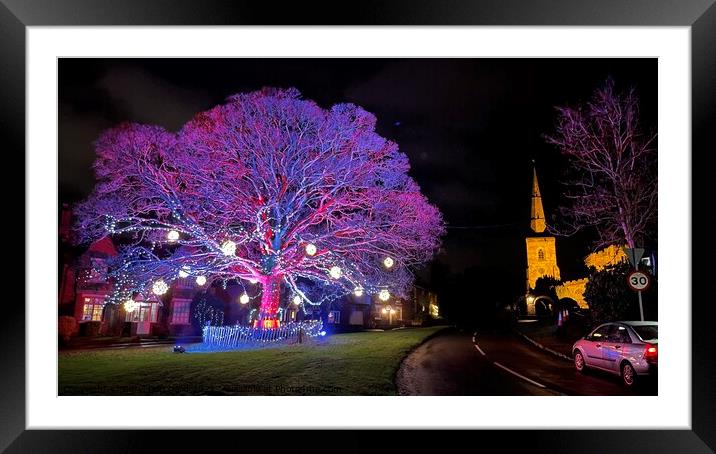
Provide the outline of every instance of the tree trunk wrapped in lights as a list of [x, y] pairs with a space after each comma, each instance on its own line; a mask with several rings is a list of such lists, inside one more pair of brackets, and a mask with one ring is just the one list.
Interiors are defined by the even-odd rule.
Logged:
[[149, 292], [159, 279], [169, 284], [177, 278], [190, 279], [206, 289], [211, 283], [241, 281], [253, 301], [261, 293], [260, 319], [273, 321], [282, 302], [281, 287], [291, 292], [286, 302], [299, 297], [301, 303], [317, 305], [358, 288], [376, 294], [385, 289], [392, 295], [403, 295], [412, 280], [412, 269], [433, 257], [444, 229], [440, 212], [420, 192], [418, 185], [408, 176], [409, 162], [396, 145], [375, 133], [375, 116], [352, 104], [337, 104], [326, 111], [311, 101], [301, 99], [297, 90], [266, 90], [231, 96], [227, 103], [198, 114], [175, 134], [156, 126], [126, 123], [104, 132], [96, 142], [96, 185], [90, 197], [78, 206], [78, 237], [85, 242], [110, 234], [123, 245], [111, 271], [117, 283], [114, 300], [126, 300], [134, 292]]

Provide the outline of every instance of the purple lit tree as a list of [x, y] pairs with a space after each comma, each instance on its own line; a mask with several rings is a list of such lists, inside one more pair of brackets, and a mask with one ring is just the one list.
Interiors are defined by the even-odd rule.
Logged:
[[444, 230], [441, 214], [420, 192], [418, 185], [408, 176], [409, 162], [396, 145], [375, 133], [375, 116], [352, 104], [338, 104], [326, 111], [294, 90], [265, 89], [259, 92], [233, 95], [228, 102], [196, 115], [176, 135], [156, 126], [127, 123], [104, 132], [96, 142], [96, 185], [90, 197], [78, 206], [78, 232], [82, 241], [91, 241], [108, 234], [119, 238], [123, 246], [111, 272], [118, 283], [115, 299], [128, 299], [132, 292], [166, 292], [166, 284], [179, 277], [197, 279], [197, 284], [209, 286], [212, 282], [245, 281], [262, 285], [260, 320], [274, 320], [280, 304], [282, 287], [289, 289], [291, 298], [313, 306], [347, 292], [403, 295], [412, 280], [412, 269], [433, 257]]
[[558, 107], [556, 131], [546, 137], [547, 142], [556, 146], [569, 160], [573, 178], [565, 195], [569, 203], [562, 210], [565, 225], [562, 233], [570, 234], [585, 227], [594, 227], [598, 235], [597, 248], [615, 244], [626, 244], [631, 248], [643, 245], [644, 238], [655, 233], [657, 214], [657, 174], [656, 135], [645, 131], [640, 121], [638, 97], [633, 89], [620, 93], [615, 90], [613, 81], [609, 79], [603, 86], [595, 91], [591, 100], [586, 104], [573, 107]]

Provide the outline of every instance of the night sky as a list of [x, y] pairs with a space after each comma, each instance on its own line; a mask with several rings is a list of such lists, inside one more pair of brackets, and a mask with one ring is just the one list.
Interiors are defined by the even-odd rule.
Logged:
[[[396, 142], [411, 161], [411, 173], [430, 201], [441, 208], [449, 229], [436, 263], [422, 274], [428, 284], [438, 268], [443, 272], [482, 276], [489, 283], [505, 284], [513, 295], [524, 290], [525, 247], [524, 238], [529, 221], [532, 158], [536, 160], [547, 217], [556, 211], [567, 164], [554, 148], [544, 143], [543, 134], [551, 132], [556, 119], [554, 106], [586, 101], [596, 87], [612, 76], [619, 90], [634, 85], [641, 98], [642, 120], [654, 130], [656, 126], [657, 60], [653, 59], [62, 59], [59, 64], [59, 202], [72, 202], [87, 196], [94, 183], [91, 165], [94, 158], [92, 144], [102, 130], [123, 121], [151, 123], [176, 131], [197, 112], [223, 102], [231, 94], [259, 89], [264, 86], [294, 87], [326, 109], [334, 103], [352, 102], [377, 115], [379, 134]], [[589, 235], [558, 240], [558, 260], [564, 278], [579, 277], [581, 258], [591, 251]]]

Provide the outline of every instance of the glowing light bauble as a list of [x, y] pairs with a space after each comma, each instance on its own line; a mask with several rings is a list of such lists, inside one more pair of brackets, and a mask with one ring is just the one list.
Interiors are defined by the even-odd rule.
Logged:
[[313, 244], [310, 243], [306, 245], [305, 250], [306, 254], [310, 256], [314, 256], [315, 255], [317, 251], [317, 247]]
[[189, 276], [190, 267], [186, 266], [183, 266], [181, 270], [180, 270], [178, 274], [179, 278], [185, 278]]
[[293, 299], [293, 304], [298, 306], [299, 305], [301, 304], [302, 300], [300, 296], [299, 295], [295, 295]]
[[359, 286], [354, 289], [354, 294], [356, 297], [360, 297], [363, 295], [364, 291], [362, 287]]
[[137, 307], [138, 305], [134, 300], [130, 299], [126, 301], [125, 301], [123, 305], [124, 308], [126, 312], [130, 313], [134, 311]]
[[384, 266], [389, 269], [390, 268], [394, 265], [394, 260], [390, 257], [386, 257], [383, 262]]
[[259, 281], [258, 280], [254, 278], [251, 278], [247, 280], [250, 282], [248, 283], [255, 284]]
[[342, 272], [341, 268], [337, 266], [332, 266], [329, 271], [329, 275], [334, 279], [340, 279], [342, 276]]
[[161, 279], [153, 283], [152, 290], [155, 295], [162, 295], [166, 293], [170, 287]]
[[170, 230], [167, 234], [167, 240], [170, 242], [174, 242], [178, 240], [180, 235], [179, 236], [179, 232], [175, 230]]
[[379, 299], [383, 301], [386, 301], [390, 299], [390, 292], [387, 290], [384, 289], [379, 292]]
[[230, 256], [235, 255], [236, 247], [236, 243], [230, 240], [226, 240], [221, 246], [222, 253], [226, 256]]
[[196, 280], [196, 284], [200, 286], [202, 286], [206, 284], [207, 280], [208, 279], [204, 276], [197, 276]]
[[243, 305], [248, 304], [250, 300], [248, 294], [244, 293], [239, 297], [239, 302]]

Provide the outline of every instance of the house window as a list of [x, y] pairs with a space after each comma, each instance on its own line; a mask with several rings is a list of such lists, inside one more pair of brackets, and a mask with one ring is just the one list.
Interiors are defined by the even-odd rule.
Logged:
[[158, 314], [158, 303], [139, 302], [137, 307], [131, 312], [127, 312], [125, 320], [127, 322], [144, 322], [148, 321], [152, 323], [156, 323]]
[[85, 297], [84, 300], [83, 310], [82, 321], [101, 321], [103, 308], [105, 303], [103, 297]]
[[327, 319], [327, 323], [332, 324], [336, 324], [340, 323], [340, 311], [335, 310], [333, 311], [329, 311]]
[[538, 252], [538, 259], [540, 260], [544, 260], [545, 258], [544, 251], [541, 249], [539, 249]]
[[190, 313], [191, 301], [187, 300], [176, 300], [173, 304], [172, 320], [170, 324], [177, 325], [188, 325], [190, 318], [189, 319]]

